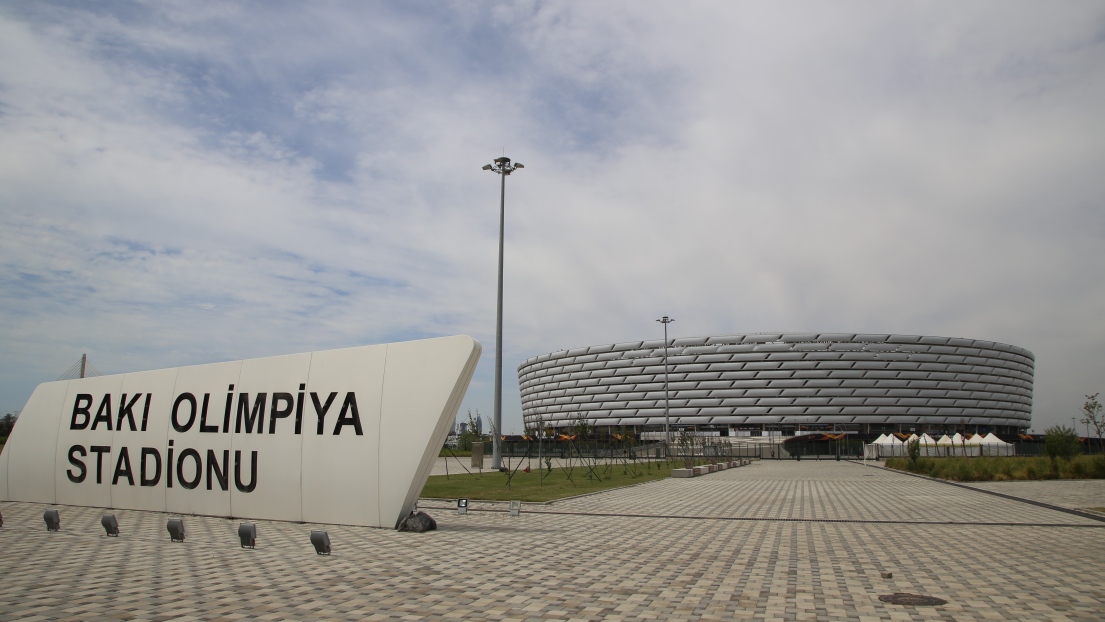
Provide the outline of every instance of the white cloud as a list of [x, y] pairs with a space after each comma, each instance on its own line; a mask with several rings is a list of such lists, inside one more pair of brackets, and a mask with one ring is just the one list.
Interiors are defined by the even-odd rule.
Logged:
[[1065, 421], [1102, 382], [1105, 181], [1103, 11], [1093, 3], [932, 5], [874, 4], [471, 3], [448, 6], [331, 4], [256, 6], [192, 2], [85, 7], [16, 4], [0, 12], [0, 260], [0, 409], [17, 410], [37, 382], [56, 378], [85, 350], [103, 371], [122, 371], [462, 332], [482, 340], [485, 354], [464, 407], [491, 413], [498, 180], [478, 168], [503, 151], [527, 165], [507, 182], [506, 348], [507, 427], [521, 425], [512, 368], [526, 357], [561, 348], [657, 337], [656, 316], [674, 315], [673, 335], [785, 330], [903, 332], [994, 339], [1028, 347], [1038, 354], [1036, 428]]

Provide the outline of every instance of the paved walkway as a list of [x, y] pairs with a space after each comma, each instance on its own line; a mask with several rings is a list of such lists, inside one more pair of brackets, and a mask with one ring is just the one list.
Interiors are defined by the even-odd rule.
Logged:
[[1090, 509], [1094, 508], [1105, 510], [1105, 480], [1054, 480], [1048, 481], [973, 482], [966, 484], [973, 487], [1029, 499], [1069, 508], [1080, 509]]
[[[5, 523], [0, 536], [0, 620], [178, 619], [229, 620], [241, 619], [740, 620], [1101, 620], [1105, 611], [1105, 522], [853, 463], [769, 461], [688, 480], [666, 480], [542, 506], [528, 506], [520, 517], [510, 517], [497, 505], [475, 505], [468, 515], [430, 508], [441, 529], [425, 534], [326, 525], [335, 549], [331, 557], [316, 557], [307, 540], [313, 525], [258, 521], [258, 549], [238, 549], [235, 520], [186, 516], [187, 542], [169, 543], [162, 513], [117, 511], [122, 537], [105, 538], [98, 523], [102, 510], [61, 507], [63, 532], [46, 533], [41, 516], [47, 505], [0, 503]], [[932, 595], [949, 601], [939, 607], [909, 607], [882, 603], [877, 596], [897, 592]]]

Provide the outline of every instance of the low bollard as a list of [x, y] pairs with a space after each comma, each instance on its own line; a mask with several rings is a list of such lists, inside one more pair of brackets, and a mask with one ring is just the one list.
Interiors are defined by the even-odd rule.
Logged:
[[105, 530], [107, 537], [118, 537], [120, 532], [118, 522], [116, 518], [113, 514], [104, 514], [101, 520], [101, 523]]
[[166, 526], [173, 542], [183, 542], [185, 538], [185, 527], [182, 519], [176, 518], [178, 519], [169, 519]]
[[245, 548], [254, 549], [256, 544], [256, 528], [255, 524], [247, 523], [241, 523], [238, 532], [240, 540], [241, 548]]
[[45, 511], [43, 518], [48, 530], [49, 531], [60, 531], [60, 516], [58, 510], [53, 509]]
[[312, 531], [310, 539], [317, 555], [330, 555], [331, 551], [331, 546], [327, 531]]

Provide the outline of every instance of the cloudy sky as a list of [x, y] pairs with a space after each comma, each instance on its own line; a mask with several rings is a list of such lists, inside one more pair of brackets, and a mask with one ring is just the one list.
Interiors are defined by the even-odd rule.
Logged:
[[762, 331], [885, 332], [978, 338], [1021, 345], [1037, 355], [1034, 427], [1038, 430], [1077, 415], [1085, 394], [1105, 390], [1105, 6], [1098, 2], [451, 2], [188, 2], [5, 2], [0, 17], [0, 411], [18, 411], [38, 383], [56, 379], [86, 351], [98, 370], [113, 373], [462, 333], [479, 338], [485, 352], [461, 411], [492, 411], [499, 180], [480, 166], [504, 153], [527, 166], [507, 180], [504, 428], [522, 428], [515, 367], [529, 356], [584, 345], [659, 338], [664, 313], [675, 337]]

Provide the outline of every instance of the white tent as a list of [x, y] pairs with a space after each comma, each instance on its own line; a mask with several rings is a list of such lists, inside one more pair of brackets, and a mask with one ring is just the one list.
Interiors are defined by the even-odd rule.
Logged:
[[1007, 456], [1014, 455], [1015, 446], [1005, 442], [992, 433], [989, 433], [982, 439], [980, 449], [984, 455], [991, 456]]
[[882, 457], [899, 456], [903, 455], [903, 444], [897, 437], [892, 434], [883, 434], [870, 445], [875, 446], [878, 456]]
[[[957, 432], [954, 436], [950, 437], [950, 448], [949, 455], [954, 456], [975, 456], [979, 455], [979, 448], [977, 443], [972, 443], [966, 439], [966, 437]], [[943, 438], [937, 443], [940, 444], [943, 442]]]
[[885, 442], [886, 436], [885, 434], [880, 434], [880, 436], [869, 444], [865, 444], [864, 449], [864, 460], [871, 459], [878, 459], [881, 455], [881, 445]]
[[936, 457], [939, 453], [935, 439], [934, 439], [926, 433], [924, 433], [917, 439], [920, 444], [921, 455], [925, 457]]
[[956, 455], [975, 456], [980, 456], [982, 453], [981, 449], [982, 435], [978, 434], [973, 434], [970, 438], [957, 434], [960, 440], [957, 443], [958, 449]]
[[943, 456], [948, 456], [952, 455], [955, 449], [955, 444], [951, 437], [945, 434], [936, 441], [936, 445], [938, 450], [938, 455]]

